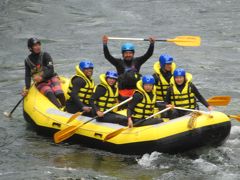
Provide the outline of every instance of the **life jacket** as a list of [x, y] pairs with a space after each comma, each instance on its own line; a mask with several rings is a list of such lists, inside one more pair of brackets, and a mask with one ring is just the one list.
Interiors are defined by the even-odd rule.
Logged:
[[191, 109], [195, 109], [196, 107], [196, 102], [195, 95], [192, 91], [191, 87], [192, 75], [190, 73], [186, 73], [186, 80], [185, 85], [181, 93], [176, 86], [174, 79], [172, 80], [171, 81], [172, 86], [171, 99], [171, 104], [177, 107], [181, 107]]
[[76, 77], [82, 78], [85, 82], [86, 83], [85, 87], [80, 88], [78, 92], [78, 96], [81, 102], [86, 103], [84, 104], [89, 105], [89, 101], [91, 96], [92, 96], [94, 88], [95, 87], [94, 82], [93, 80], [88, 78], [80, 69], [78, 65], [76, 65], [75, 70], [76, 68], [76, 73], [75, 75], [71, 77], [67, 93], [67, 97], [66, 98], [67, 100], [70, 99], [71, 94], [73, 87], [72, 80]]
[[153, 98], [151, 99], [147, 92], [143, 89], [143, 85], [142, 80], [141, 80], [137, 82], [137, 88], [135, 92], [135, 93], [137, 92], [141, 94], [142, 94], [143, 98], [141, 102], [140, 102], [134, 107], [133, 111], [133, 115], [132, 117], [139, 119], [144, 119], [148, 117], [153, 114], [154, 114], [154, 110], [156, 101], [156, 89], [155, 85], [152, 92], [153, 94]]
[[[103, 112], [109, 109], [118, 104], [118, 100], [119, 92], [118, 85], [117, 83], [115, 84], [116, 92], [114, 93], [111, 86], [109, 86], [106, 80], [106, 76], [105, 74], [101, 74], [100, 77], [100, 84], [97, 86], [101, 86], [105, 88], [106, 89], [106, 93], [102, 96], [97, 99], [95, 103], [99, 108], [99, 110]], [[115, 112], [119, 109], [116, 108], [112, 111]], [[97, 88], [96, 86], [95, 90]]]
[[[161, 67], [159, 62], [156, 62], [153, 67], [154, 70], [156, 75], [157, 75], [158, 79], [158, 81], [156, 85], [156, 91], [157, 101], [164, 101], [165, 97], [167, 93], [167, 89], [170, 87], [171, 81], [171, 79], [169, 83], [166, 79], [165, 79], [160, 70]], [[174, 63], [172, 63], [172, 69], [171, 73], [173, 74], [173, 73], [176, 68], [176, 64]]]
[[[138, 71], [135, 66], [133, 62], [133, 60], [130, 61], [132, 61], [130, 66], [128, 65], [124, 62], [123, 63], [124, 69], [124, 73], [131, 71], [135, 72], [139, 72]], [[124, 61], [124, 60], [123, 59], [123, 61]]]
[[130, 67], [124, 64], [124, 73], [120, 75], [118, 80], [119, 84], [119, 88], [122, 90], [123, 89], [134, 89], [136, 88], [136, 84], [140, 79], [141, 76], [133, 64], [131, 67]]
[[27, 59], [25, 60], [29, 67], [30, 67], [31, 71], [31, 76], [35, 75], [36, 74], [41, 73], [43, 70], [43, 58], [44, 52], [40, 52], [39, 56], [38, 57], [38, 61], [37, 59], [38, 64], [34, 64], [30, 59], [29, 57], [25, 58]]

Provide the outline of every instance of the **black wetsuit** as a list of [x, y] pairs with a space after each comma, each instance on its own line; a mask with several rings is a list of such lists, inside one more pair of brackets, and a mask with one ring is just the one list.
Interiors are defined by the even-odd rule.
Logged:
[[[33, 66], [31, 67], [31, 62], [32, 63], [35, 65], [40, 65], [42, 66], [43, 74], [42, 76], [43, 80], [42, 82], [44, 82], [52, 78], [52, 77], [57, 75], [54, 71], [53, 62], [51, 57], [50, 54], [46, 52], [43, 52], [38, 54], [32, 53], [26, 58], [25, 63], [25, 83], [26, 89], [29, 89], [31, 85], [31, 79], [32, 75], [31, 71]], [[63, 93], [61, 93], [57, 94], [57, 97], [51, 92], [47, 92], [45, 95], [47, 96], [49, 100], [59, 108], [60, 108], [65, 105], [65, 98]], [[57, 98], [60, 100], [61, 104], [58, 102]], [[30, 60], [30, 64], [28, 63], [28, 59]], [[40, 57], [42, 54], [42, 60]], [[35, 84], [38, 85], [39, 83]], [[41, 61], [43, 62], [40, 62]]]
[[[53, 62], [51, 57], [49, 53], [45, 52], [43, 52], [42, 62], [43, 70], [43, 81], [45, 81], [49, 79], [54, 76], [56, 76], [56, 73], [54, 71]], [[25, 79], [26, 89], [29, 89], [31, 84], [31, 69], [26, 60], [25, 61]], [[31, 62], [35, 64], [35, 65], [40, 64], [40, 60], [39, 56], [40, 54], [31, 53], [27, 58], [29, 58]]]
[[[126, 126], [127, 124], [127, 117], [117, 114], [113, 112], [110, 112], [104, 115], [104, 116], [100, 118], [99, 116], [97, 119], [98, 121], [102, 122], [115, 123], [120, 124]], [[99, 108], [94, 102], [97, 100], [106, 93], [107, 90], [102, 86], [97, 86], [95, 92], [90, 99], [90, 104], [93, 109], [94, 112], [96, 113], [98, 110], [99, 112]], [[112, 86], [114, 94], [116, 92], [116, 88]]]
[[[85, 87], [86, 85], [86, 83], [84, 79], [80, 77], [74, 77], [72, 80], [72, 90], [70, 94], [70, 98], [66, 103], [66, 108], [67, 112], [74, 113], [81, 111], [83, 111], [83, 107], [90, 107], [90, 105], [83, 103], [80, 99], [78, 95], [79, 91], [79, 89]], [[92, 112], [86, 113], [88, 112], [84, 112], [83, 115], [88, 116], [93, 116], [93, 114]]]
[[[190, 83], [190, 87], [192, 92], [198, 100], [200, 102], [206, 107], [210, 106], [209, 105], [207, 101], [205, 99], [200, 93], [196, 87], [193, 83]], [[173, 109], [175, 110], [169, 111], [169, 115], [170, 119], [176, 118], [190, 113], [190, 111], [179, 110]], [[172, 87], [169, 87], [167, 91], [166, 98], [165, 102], [167, 103], [165, 104], [171, 104], [171, 95], [173, 91]], [[177, 89], [181, 92], [185, 86], [185, 83], [181, 84], [183, 85], [176, 85]]]
[[[142, 102], [143, 98], [143, 95], [141, 93], [137, 92], [133, 95], [133, 97], [132, 101], [128, 104], [127, 113], [127, 117], [131, 117], [134, 113], [134, 109], [137, 104], [141, 102]], [[135, 127], [139, 126], [143, 126], [148, 125], [157, 124], [162, 122], [162, 120], [158, 118], [151, 118], [147, 120], [144, 121], [143, 119], [133, 118], [132, 119], [133, 123], [140, 122], [141, 120], [141, 123], [140, 123], [134, 126], [137, 126]], [[163, 108], [161, 103], [156, 103], [156, 108], [157, 106], [160, 110], [161, 109]], [[153, 94], [152, 93], [148, 93], [148, 94], [151, 100], [153, 98]]]
[[149, 47], [146, 53], [142, 56], [133, 58], [132, 60], [125, 60], [121, 58], [116, 58], [111, 55], [108, 48], [107, 44], [104, 44], [103, 47], [104, 55], [107, 60], [115, 67], [120, 77], [119, 78], [119, 89], [132, 89], [136, 88], [136, 82], [140, 79], [140, 75], [139, 72], [142, 65], [152, 56], [154, 49], [154, 43], [150, 43]]

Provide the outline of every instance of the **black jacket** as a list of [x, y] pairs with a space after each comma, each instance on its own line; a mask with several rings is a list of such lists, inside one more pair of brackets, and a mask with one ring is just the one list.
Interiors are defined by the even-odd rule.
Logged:
[[142, 56], [133, 58], [131, 61], [127, 61], [121, 58], [116, 58], [111, 55], [108, 48], [107, 44], [104, 44], [103, 47], [104, 55], [107, 60], [114, 66], [115, 66], [119, 75], [123, 74], [128, 68], [133, 69], [135, 69], [136, 72], [139, 72], [142, 65], [152, 56], [154, 49], [154, 43], [150, 43], [149, 47], [146, 53]]
[[[56, 73], [54, 71], [53, 62], [51, 57], [47, 52], [43, 52], [42, 60], [43, 74], [43, 81], [45, 81], [56, 75]], [[25, 60], [25, 83], [26, 89], [29, 89], [31, 84], [31, 68], [27, 62], [27, 60]], [[40, 57], [39, 59], [40, 54], [36, 54], [32, 53], [25, 59], [29, 58], [32, 63], [36, 65], [39, 64], [40, 64]]]
[[154, 49], [154, 43], [150, 43], [149, 47], [146, 53], [142, 56], [133, 58], [132, 60], [125, 60], [121, 58], [116, 58], [111, 55], [108, 48], [107, 44], [104, 44], [103, 47], [104, 55], [107, 60], [115, 67], [119, 75], [119, 81], [118, 79], [119, 85], [119, 89], [132, 89], [136, 88], [136, 82], [140, 79], [141, 75], [139, 73], [141, 66], [152, 56]]

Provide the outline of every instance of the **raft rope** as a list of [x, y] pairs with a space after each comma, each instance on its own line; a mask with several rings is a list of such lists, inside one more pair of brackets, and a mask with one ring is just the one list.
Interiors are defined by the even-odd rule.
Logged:
[[188, 128], [193, 129], [196, 127], [197, 119], [201, 114], [200, 112], [195, 112], [191, 113], [191, 116], [188, 122]]

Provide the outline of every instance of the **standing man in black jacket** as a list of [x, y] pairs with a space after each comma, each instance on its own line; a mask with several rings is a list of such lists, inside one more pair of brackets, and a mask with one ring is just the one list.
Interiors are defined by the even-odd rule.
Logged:
[[61, 108], [66, 105], [65, 104], [65, 99], [64, 94], [61, 88], [60, 81], [57, 75], [54, 70], [53, 63], [51, 56], [46, 52], [42, 52], [41, 49], [41, 43], [39, 39], [35, 38], [32, 38], [28, 39], [28, 49], [29, 49], [31, 53], [25, 60], [25, 87], [22, 93], [23, 96], [26, 96], [30, 87], [31, 83], [31, 77], [35, 83], [35, 84], [39, 91], [43, 94], [55, 105], [59, 108]]
[[153, 55], [155, 39], [152, 37], [149, 38], [150, 45], [146, 53], [142, 56], [138, 57], [134, 57], [135, 49], [134, 45], [130, 43], [127, 43], [123, 44], [121, 50], [122, 54], [122, 58], [116, 58], [111, 55], [109, 51], [107, 43], [108, 43], [108, 38], [105, 34], [102, 39], [103, 43], [103, 49], [105, 58], [114, 66], [115, 66], [117, 71], [119, 75], [119, 84], [120, 94], [124, 96], [121, 92], [121, 90], [128, 89], [135, 89], [136, 87], [136, 82], [140, 79], [140, 75], [139, 72], [142, 65]]

